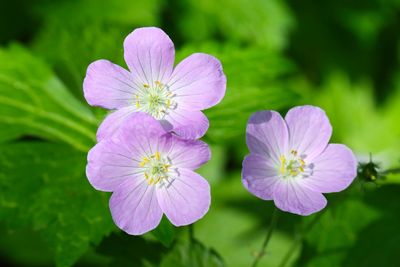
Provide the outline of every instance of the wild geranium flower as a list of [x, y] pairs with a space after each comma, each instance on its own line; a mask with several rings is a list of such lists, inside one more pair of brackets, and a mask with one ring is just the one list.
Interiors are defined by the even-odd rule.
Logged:
[[185, 140], [165, 131], [157, 120], [147, 114], [138, 112], [129, 116], [112, 137], [106, 138], [99, 142], [88, 154], [87, 176], [92, 186], [101, 191], [113, 192], [110, 201], [110, 208], [113, 219], [117, 226], [126, 232], [133, 235], [139, 235], [154, 229], [159, 223], [164, 213], [175, 226], [188, 225], [202, 218], [208, 210], [210, 205], [210, 187], [207, 181], [193, 170], [198, 168], [210, 159], [210, 149], [204, 142], [197, 140]]
[[301, 215], [308, 215], [316, 212], [324, 208], [328, 202], [321, 193], [339, 192], [348, 187], [356, 176], [357, 166], [357, 161], [351, 150], [342, 144], [328, 144], [333, 130], [324, 111], [317, 107], [309, 106], [302, 106], [290, 109], [284, 120], [279, 113], [272, 111], [260, 111], [252, 115], [247, 126], [247, 142], [250, 152], [243, 161], [242, 180], [245, 187], [254, 195], [265, 200], [274, 200], [275, 205], [282, 210]]
[[138, 28], [127, 36], [124, 42], [124, 57], [130, 71], [125, 69], [106, 60], [98, 60], [89, 65], [83, 86], [85, 98], [90, 105], [97, 106], [116, 111], [110, 114], [103, 122], [99, 128], [97, 135], [98, 141], [113, 133], [130, 113], [137, 112], [145, 112], [160, 121], [165, 130], [172, 131], [181, 136], [188, 139], [197, 139], [204, 135], [209, 125], [208, 118], [200, 111], [218, 104], [223, 97], [226, 89], [226, 79], [220, 61], [214, 57], [203, 53], [195, 53], [186, 58], [174, 68], [175, 51], [173, 42], [161, 29], [152, 27]]

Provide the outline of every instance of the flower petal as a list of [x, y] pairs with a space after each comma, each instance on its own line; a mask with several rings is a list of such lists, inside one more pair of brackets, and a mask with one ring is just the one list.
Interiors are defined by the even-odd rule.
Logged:
[[311, 106], [303, 106], [299, 107], [296, 107], [289, 110], [285, 118], [289, 129], [290, 141], [290, 149], [295, 149], [302, 155], [306, 156], [308, 161], [310, 161], [321, 153], [326, 148], [332, 133], [332, 127], [327, 116], [323, 110], [317, 107]]
[[157, 196], [155, 186], [149, 186], [144, 178], [140, 182], [129, 180], [119, 186], [119, 187], [112, 195], [110, 199], [110, 208], [114, 222], [119, 228], [132, 235], [140, 235], [152, 230], [157, 227], [161, 220], [163, 214], [157, 200]]
[[243, 162], [242, 177], [242, 181], [244, 186], [249, 192], [262, 199], [267, 200], [273, 200], [273, 195], [274, 187], [279, 178], [276, 169], [273, 165], [273, 162], [269, 159], [260, 155], [255, 154], [251, 154], [246, 156]]
[[164, 119], [164, 121], [161, 121], [166, 131], [172, 131], [181, 137], [185, 139], [197, 139], [202, 137], [206, 132], [209, 126], [209, 122], [206, 116], [200, 111], [191, 111], [178, 109], [170, 111]]
[[112, 140], [121, 143], [121, 145], [127, 146], [131, 150], [136, 151], [142, 157], [149, 157], [158, 151], [159, 152], [170, 151], [171, 142], [168, 133], [164, 130], [159, 121], [158, 121], [151, 116], [145, 113], [136, 112], [128, 116], [126, 119], [112, 137]]
[[210, 192], [210, 187], [207, 181], [198, 174], [190, 170], [184, 169], [178, 169], [178, 175], [168, 184], [157, 189], [158, 202], [162, 210], [171, 222], [176, 226], [188, 225], [202, 218], [207, 212], [209, 208], [211, 199]]
[[138, 171], [135, 169], [138, 163], [139, 155], [136, 151], [128, 148], [122, 143], [115, 139], [116, 140], [105, 140], [95, 145], [88, 153], [88, 163], [86, 169], [86, 174], [91, 185], [98, 190], [105, 191], [114, 191], [122, 183], [127, 179], [132, 180], [138, 179]]
[[136, 91], [136, 85], [134, 84], [132, 75], [125, 69], [106, 60], [98, 60], [89, 65], [83, 85], [84, 95], [88, 103], [93, 106], [98, 106], [109, 109], [114, 109], [124, 107], [130, 105], [134, 99], [133, 95]]
[[175, 136], [170, 137], [176, 140], [173, 141], [173, 145], [167, 153], [169, 158], [170, 158], [173, 165], [179, 168], [184, 168], [193, 170], [198, 168], [202, 165], [209, 161], [211, 156], [211, 152], [209, 146], [205, 143], [199, 140], [184, 140]]
[[323, 193], [338, 192], [343, 190], [349, 186], [357, 175], [357, 161], [354, 155], [350, 149], [344, 145], [338, 144], [329, 144], [324, 152], [317, 157], [313, 162], [314, 168], [312, 176], [301, 180], [302, 184], [310, 188], [311, 190]]
[[253, 153], [263, 155], [270, 158], [276, 164], [280, 164], [279, 157], [287, 150], [288, 142], [288, 132], [286, 124], [280, 114], [274, 111], [259, 111], [252, 115], [249, 120], [246, 131], [246, 142], [252, 154]]
[[301, 185], [296, 179], [279, 179], [275, 186], [274, 191], [274, 202], [277, 207], [281, 210], [296, 214], [305, 216], [317, 212], [321, 210], [326, 206], [327, 202], [326, 198], [322, 194], [318, 192], [313, 191]]
[[125, 107], [118, 110], [112, 112], [106, 116], [106, 117], [100, 125], [97, 131], [96, 135], [97, 141], [100, 141], [108, 137], [111, 137], [122, 124], [131, 114], [135, 112], [135, 110], [131, 107]]
[[144, 84], [152, 85], [156, 81], [162, 82], [169, 79], [173, 69], [175, 55], [174, 44], [165, 32], [158, 28], [152, 27], [146, 27], [142, 28], [139, 28], [135, 30], [127, 36], [124, 42], [124, 58], [132, 73], [136, 76], [137, 82]]
[[188, 110], [201, 110], [209, 108], [220, 102], [224, 95], [226, 90], [226, 78], [223, 72], [221, 62], [214, 57], [203, 53], [196, 53], [191, 55], [178, 64], [173, 72], [171, 79], [168, 83], [171, 91], [176, 95], [175, 98], [179, 107]]
[[166, 133], [165, 131], [158, 120], [154, 118], [150, 115], [146, 113], [140, 112], [135, 112], [128, 116], [121, 127], [120, 128], [122, 132], [133, 135], [133, 133], [137, 133], [139, 132], [144, 134], [149, 135], [155, 134], [160, 136]]

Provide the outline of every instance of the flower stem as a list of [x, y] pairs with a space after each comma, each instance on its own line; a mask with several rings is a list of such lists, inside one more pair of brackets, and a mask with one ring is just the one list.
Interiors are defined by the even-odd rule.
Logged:
[[279, 213], [278, 209], [275, 206], [273, 212], [272, 216], [268, 229], [267, 234], [260, 250], [257, 254], [253, 262], [252, 267], [256, 267], [258, 264], [260, 260], [264, 255], [268, 244], [271, 238], [277, 222]]
[[188, 226], [189, 236], [189, 240], [191, 244], [193, 244], [195, 240], [194, 233], [194, 226], [195, 225], [191, 224]]

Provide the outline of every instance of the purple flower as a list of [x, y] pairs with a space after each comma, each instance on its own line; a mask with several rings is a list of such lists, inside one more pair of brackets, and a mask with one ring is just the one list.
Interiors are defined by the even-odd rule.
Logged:
[[325, 207], [327, 202], [322, 193], [338, 192], [348, 187], [356, 176], [357, 161], [351, 150], [342, 144], [328, 144], [333, 130], [324, 111], [317, 107], [309, 106], [302, 106], [290, 109], [284, 120], [279, 113], [272, 111], [260, 111], [252, 115], [247, 126], [247, 142], [250, 152], [243, 160], [242, 181], [247, 190], [259, 198], [266, 200], [274, 200], [275, 205], [282, 210], [301, 215], [308, 215], [319, 211]]
[[97, 190], [113, 192], [110, 201], [110, 208], [113, 219], [117, 226], [126, 232], [133, 235], [139, 235], [154, 229], [159, 223], [164, 213], [175, 226], [188, 225], [202, 218], [208, 210], [210, 205], [210, 187], [207, 181], [193, 170], [198, 168], [210, 159], [210, 149], [204, 142], [197, 140], [185, 140], [165, 131], [157, 120], [147, 114], [139, 112], [129, 116], [112, 137], [104, 139], [91, 149], [88, 156], [88, 163], [86, 171], [89, 181]]
[[106, 60], [98, 60], [89, 65], [83, 86], [85, 98], [90, 105], [103, 107], [107, 109], [116, 110], [107, 117], [100, 126], [97, 135], [98, 141], [109, 135], [117, 129], [130, 113], [137, 112], [144, 112], [159, 120], [166, 131], [172, 131], [181, 136], [188, 139], [196, 139], [202, 137], [208, 129], [209, 123], [207, 117], [200, 111], [218, 104], [225, 94], [226, 86], [226, 79], [220, 61], [214, 57], [203, 53], [195, 53], [186, 58], [174, 68], [175, 51], [173, 42], [161, 29], [152, 27], [137, 29], [127, 36], [124, 42], [124, 57], [130, 71], [125, 69]]

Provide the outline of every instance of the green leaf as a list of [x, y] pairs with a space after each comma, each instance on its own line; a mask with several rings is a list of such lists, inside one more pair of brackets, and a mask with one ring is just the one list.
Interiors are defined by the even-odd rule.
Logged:
[[79, 150], [86, 151], [94, 144], [95, 139], [94, 135], [98, 122], [91, 112], [71, 95], [64, 86], [44, 63], [30, 54], [26, 50], [19, 46], [13, 45], [8, 50], [0, 49], [0, 128], [8, 128], [8, 130], [0, 133], [0, 140], [5, 140], [18, 135], [32, 135], [43, 138], [60, 141], [67, 143]]
[[48, 1], [48, 3], [42, 3], [35, 8], [37, 13], [43, 16], [48, 22], [61, 21], [71, 21], [74, 23], [86, 23], [96, 21], [106, 21], [110, 23], [134, 25], [155, 25], [158, 21], [158, 16], [160, 11], [163, 6], [163, 0], [134, 1], [126, 0], [115, 0], [111, 1], [103, 0], [81, 0], [77, 1], [62, 0], [58, 1]]
[[176, 245], [172, 251], [166, 255], [161, 263], [160, 267], [217, 267], [223, 267], [224, 265], [223, 261], [219, 255], [213, 250], [206, 247], [198, 241], [193, 240], [191, 241], [182, 241]]
[[163, 0], [136, 1], [124, 0], [107, 1], [103, 0], [82, 0], [78, 1], [61, 1], [45, 3], [37, 6], [37, 12], [43, 16], [43, 24], [33, 43], [33, 50], [42, 56], [55, 70], [59, 78], [70, 88], [72, 93], [83, 101], [82, 83], [85, 76], [88, 65], [92, 62], [99, 59], [106, 59], [120, 65], [125, 65], [123, 58], [123, 42], [125, 37], [137, 27], [141, 27], [145, 25], [157, 25], [159, 20], [158, 14], [163, 6]]
[[175, 227], [174, 227], [165, 216], [164, 215], [160, 223], [156, 229], [152, 231], [151, 232], [152, 235], [166, 247], [170, 247], [174, 240], [175, 239], [176, 231]]
[[372, 267], [377, 266], [393, 267], [398, 266], [398, 256], [400, 240], [400, 235], [397, 234], [400, 223], [400, 214], [399, 216], [400, 202], [397, 200], [400, 193], [400, 185], [388, 185], [369, 192], [364, 201], [376, 209], [381, 215], [378, 220], [372, 222], [360, 232], [354, 244], [349, 250], [341, 266], [347, 267], [354, 266]]
[[179, 27], [186, 38], [195, 41], [211, 39], [217, 36], [225, 39], [248, 44], [258, 44], [270, 49], [277, 50], [283, 49], [287, 43], [288, 35], [293, 24], [289, 9], [283, 1], [277, 0], [268, 1], [258, 0], [249, 1], [245, 0], [225, 0], [221, 1], [205, 0], [200, 1], [194, 0], [189, 0], [187, 6], [181, 10], [177, 9], [176, 13], [180, 13]]
[[6, 222], [11, 229], [18, 229], [23, 226], [27, 225], [40, 232], [54, 253], [57, 266], [71, 266], [88, 248], [91, 243], [96, 244], [100, 242], [103, 236], [109, 233], [114, 227], [109, 213], [107, 195], [95, 191], [89, 184], [85, 176], [86, 155], [66, 145], [41, 142], [19, 142], [0, 146], [0, 192], [0, 220]]
[[313, 227], [306, 226], [309, 230], [305, 234], [302, 251], [298, 262], [300, 266], [310, 267], [317, 266], [326, 267], [343, 266], [343, 261], [349, 253], [349, 249], [353, 247], [357, 239], [362, 233], [364, 229], [378, 220], [382, 216], [381, 212], [365, 202], [360, 194], [358, 187], [354, 186], [349, 190], [329, 197], [329, 205], [321, 212], [305, 218], [304, 223]]
[[[83, 97], [82, 83], [85, 76], [88, 65], [92, 62], [99, 59], [107, 59], [117, 64], [124, 65], [123, 54], [123, 41], [125, 37], [132, 29], [131, 27], [113, 27], [102, 22], [95, 21], [90, 24], [66, 22], [58, 20], [48, 24], [42, 29], [34, 43], [33, 48], [36, 53], [41, 55], [55, 70], [58, 76], [71, 90], [74, 95], [83, 101], [85, 101]], [[79, 35], [79, 46], [76, 45], [76, 39]], [[70, 51], [68, 54], [62, 51]]]

